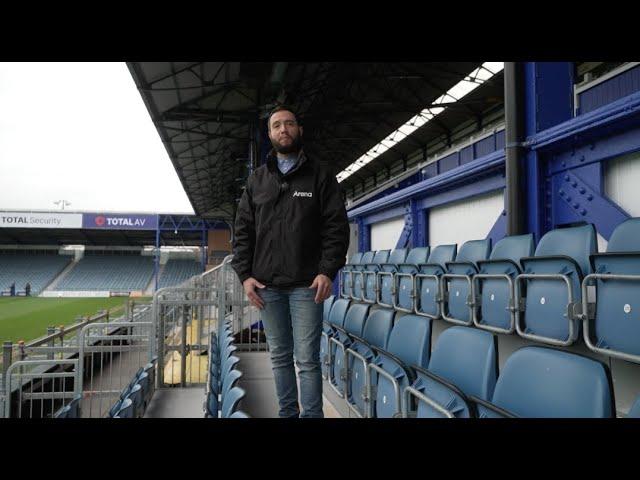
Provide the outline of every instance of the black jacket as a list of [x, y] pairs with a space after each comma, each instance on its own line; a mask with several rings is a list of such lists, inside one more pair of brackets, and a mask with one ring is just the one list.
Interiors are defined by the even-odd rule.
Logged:
[[265, 285], [283, 287], [309, 286], [317, 274], [323, 274], [333, 279], [340, 268], [344, 265], [349, 241], [349, 225], [338, 182], [326, 167], [309, 158], [301, 151], [294, 167], [285, 176], [279, 171], [273, 149], [267, 157], [267, 162], [251, 173], [237, 210], [234, 233], [232, 266], [241, 282], [252, 276]]

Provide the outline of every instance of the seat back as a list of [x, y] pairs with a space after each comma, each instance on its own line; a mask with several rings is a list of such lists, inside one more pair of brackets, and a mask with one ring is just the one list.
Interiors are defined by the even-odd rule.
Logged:
[[[440, 334], [432, 352], [428, 370], [432, 373], [452, 384], [456, 387], [465, 395], [473, 395], [484, 400], [491, 400], [498, 374], [498, 359], [496, 338], [489, 332], [461, 326], [453, 326]], [[471, 416], [470, 408], [462, 397], [453, 389], [427, 376], [423, 376], [420, 380], [424, 386], [424, 393], [438, 404], [451, 412], [457, 417], [467, 418]], [[433, 408], [423, 402], [419, 402], [418, 417], [440, 416]]]
[[518, 264], [519, 264], [521, 258], [532, 256], [534, 252], [534, 241], [533, 234], [528, 234], [524, 235], [507, 236], [497, 242], [494, 246], [490, 256], [490, 260], [510, 260]]
[[457, 253], [455, 261], [458, 262], [470, 262], [475, 263], [480, 260], [484, 260], [488, 258], [491, 250], [491, 239], [482, 239], [480, 240], [471, 240], [464, 243]]
[[[555, 256], [559, 255], [571, 257], [581, 269], [579, 273], [572, 262], [564, 259], [550, 258], [537, 258], [533, 260], [522, 260], [524, 274], [560, 274], [567, 275], [570, 281], [574, 302], [579, 302], [581, 298], [581, 274], [590, 274], [589, 256], [596, 251], [595, 231], [592, 225], [552, 230], [544, 235], [536, 248], [535, 257]], [[562, 281], [550, 279], [530, 279], [526, 282], [526, 299], [524, 317], [525, 333], [560, 341], [570, 342], [569, 333], [569, 322], [566, 317], [568, 298], [567, 287]], [[573, 327], [576, 338], [579, 334], [580, 324], [573, 319]]]
[[134, 418], [134, 405], [132, 399], [126, 398], [120, 405], [120, 407], [114, 417], [121, 418]]
[[[354, 275], [352, 289], [353, 297], [358, 299], [362, 298], [366, 280], [362, 274]], [[356, 271], [361, 272], [365, 270], [367, 265], [372, 264], [375, 254], [372, 250], [364, 253], [361, 259], [360, 265], [354, 268]]]
[[329, 321], [329, 316], [332, 305], [336, 298], [335, 295], [332, 295], [323, 301], [323, 319], [324, 323]]
[[230, 389], [228, 393], [226, 394], [222, 404], [221, 413], [222, 418], [228, 418], [237, 410], [240, 403], [246, 394], [245, 390], [237, 386]]
[[610, 418], [615, 416], [613, 391], [609, 370], [604, 364], [596, 360], [575, 354], [545, 347], [527, 346], [516, 351], [509, 357], [502, 370], [495, 387], [492, 403], [519, 416], [545, 418], [572, 417]]
[[447, 245], [439, 245], [432, 249], [429, 255], [428, 259], [426, 263], [432, 264], [436, 264], [440, 265], [443, 269], [446, 268], [446, 262], [453, 261], [456, 256], [457, 248], [457, 244], [451, 244]]
[[[638, 312], [640, 312], [640, 297], [638, 293], [640, 282], [614, 279], [597, 279], [595, 283], [596, 287], [596, 310], [590, 331], [595, 338], [593, 342], [597, 348], [612, 350], [623, 354], [640, 355], [640, 321], [638, 321]], [[632, 218], [622, 223], [615, 229], [610, 238], [607, 249], [607, 254], [591, 256], [595, 273], [604, 274], [633, 275], [640, 275], [640, 226], [640, 218]]]
[[395, 249], [393, 250], [392, 250], [388, 258], [386, 263], [398, 265], [400, 263], [404, 263], [407, 255], [407, 250], [405, 249]]
[[[388, 340], [386, 351], [397, 357], [407, 368], [414, 364], [425, 368], [429, 360], [429, 356], [431, 337], [431, 319], [414, 315], [407, 315], [397, 318]], [[400, 411], [402, 407], [402, 398], [396, 401], [394, 385], [387, 377], [379, 374], [372, 375], [372, 383], [377, 386], [374, 409], [375, 416], [379, 418], [387, 418]], [[393, 377], [398, 384], [400, 392], [404, 391], [405, 387], [410, 384], [411, 379], [401, 365], [390, 355], [380, 352], [375, 363]]]
[[361, 337], [365, 322], [369, 311], [370, 305], [368, 304], [356, 304], [351, 305], [345, 317], [344, 328], [347, 332], [355, 335]]
[[328, 320], [330, 324], [340, 326], [338, 327], [343, 327], [347, 311], [350, 305], [350, 300], [346, 299], [337, 299], [332, 305]]
[[[410, 250], [407, 255], [404, 263], [415, 265], [426, 263], [428, 259], [430, 251], [430, 247], [415, 247]], [[400, 271], [407, 271], [401, 267]]]
[[[476, 271], [475, 263], [479, 261], [487, 259], [490, 252], [491, 239], [473, 240], [465, 242], [460, 249], [456, 257], [456, 263], [447, 265], [447, 273], [461, 275], [473, 275]], [[468, 302], [470, 299], [470, 285], [466, 279], [456, 278], [446, 279], [447, 284], [448, 298], [446, 303], [447, 317], [452, 318], [459, 322], [471, 323], [471, 314]], [[457, 262], [466, 262], [458, 265]], [[465, 263], [469, 261], [472, 265]]]
[[432, 324], [430, 319], [416, 315], [408, 314], [410, 315], [398, 316], [390, 333], [386, 350], [396, 356], [407, 365], [417, 365], [426, 368], [429, 362], [431, 343], [431, 332]]
[[[365, 275], [365, 292], [364, 299], [370, 302], [375, 303], [377, 299], [376, 297], [377, 277], [374, 273], [369, 273]], [[383, 267], [379, 267], [380, 265], [388, 262], [389, 254], [389, 250], [379, 250], [375, 255], [371, 264], [366, 266], [365, 270], [369, 272], [374, 272], [381, 271]]]
[[364, 326], [362, 338], [370, 344], [379, 348], [386, 349], [389, 337], [393, 324], [395, 313], [395, 311], [390, 309], [380, 309], [371, 311]]

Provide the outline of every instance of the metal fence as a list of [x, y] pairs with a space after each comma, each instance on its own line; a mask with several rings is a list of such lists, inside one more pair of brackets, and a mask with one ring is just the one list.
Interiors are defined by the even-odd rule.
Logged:
[[210, 332], [222, 327], [224, 320], [232, 325], [235, 338], [234, 344], [242, 351], [265, 351], [267, 345], [257, 309], [249, 304], [242, 285], [230, 265], [231, 254], [218, 267], [193, 277], [177, 286], [160, 289], [155, 293], [151, 304], [129, 301], [123, 315], [113, 319], [107, 312], [82, 320], [68, 328], [48, 329], [47, 336], [27, 344], [4, 342], [2, 359], [2, 387], [0, 391], [0, 416], [23, 418], [48, 418], [76, 395], [81, 395], [80, 410], [82, 417], [104, 417], [138, 370], [156, 356], [158, 360], [156, 380], [157, 387], [200, 386], [206, 383]]

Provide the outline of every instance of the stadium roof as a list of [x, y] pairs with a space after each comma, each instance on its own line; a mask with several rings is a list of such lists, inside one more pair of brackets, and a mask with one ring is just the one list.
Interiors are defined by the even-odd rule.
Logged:
[[[128, 66], [196, 213], [205, 218], [233, 219], [236, 202], [246, 181], [248, 160], [254, 148], [263, 156], [268, 145], [262, 145], [266, 114], [276, 103], [288, 103], [296, 110], [305, 128], [304, 145], [308, 153], [332, 166], [337, 175], [414, 116], [432, 105], [448, 91], [480, 66], [483, 62], [384, 63], [292, 62], [130, 62]], [[459, 101], [449, 104], [444, 111], [342, 181], [342, 187], [348, 188], [421, 148], [438, 137], [451, 135], [452, 130], [470, 119], [481, 125], [484, 114], [503, 105], [503, 75], [499, 73]]]

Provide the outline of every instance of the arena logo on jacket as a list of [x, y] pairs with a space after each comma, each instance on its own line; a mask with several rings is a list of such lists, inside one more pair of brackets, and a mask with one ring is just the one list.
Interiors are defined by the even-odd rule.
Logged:
[[293, 197], [305, 197], [312, 198], [312, 192], [307, 192], [297, 191], [297, 190], [293, 193]]

